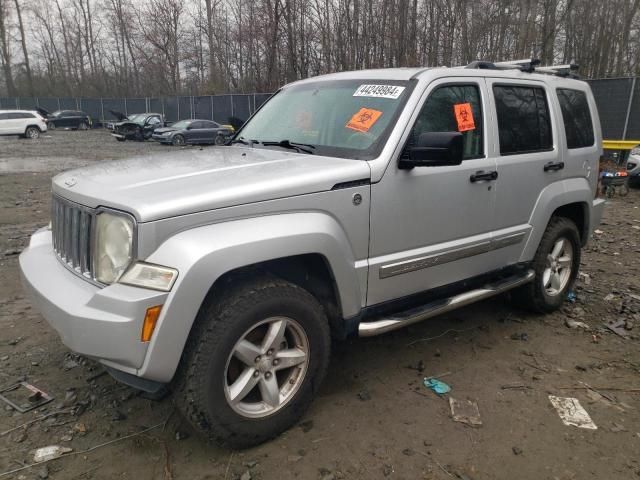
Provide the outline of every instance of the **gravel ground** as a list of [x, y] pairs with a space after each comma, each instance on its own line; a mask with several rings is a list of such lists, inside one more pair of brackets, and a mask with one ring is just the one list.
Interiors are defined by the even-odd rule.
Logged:
[[[57, 131], [37, 141], [0, 138], [0, 388], [25, 379], [56, 397], [52, 404], [21, 415], [0, 403], [0, 478], [107, 479], [349, 479], [640, 479], [640, 228], [640, 190], [608, 201], [603, 224], [584, 253], [576, 302], [549, 316], [532, 315], [511, 306], [503, 296], [388, 335], [369, 339], [354, 339], [335, 345], [330, 371], [315, 403], [300, 424], [270, 443], [245, 451], [229, 451], [205, 443], [180, 420], [169, 399], [153, 401], [101, 374], [101, 366], [70, 353], [25, 297], [20, 284], [16, 259], [32, 231], [48, 222], [50, 177], [65, 168], [170, 148], [148, 143], [116, 142], [104, 131], [78, 132]], [[589, 430], [564, 425], [547, 396], [577, 397], [599, 429]], [[8, 475], [3, 473], [31, 465], [33, 448], [57, 444], [73, 449], [73, 455]], [[451, 417], [448, 397], [477, 402], [482, 424], [473, 428]], [[450, 394], [440, 398], [422, 385], [422, 377], [438, 375], [453, 388]], [[608, 320], [622, 320], [626, 339], [601, 326]], [[591, 330], [566, 326], [571, 320], [585, 322]], [[39, 418], [31, 424], [6, 433], [10, 429]], [[59, 410], [67, 412], [41, 418]]]

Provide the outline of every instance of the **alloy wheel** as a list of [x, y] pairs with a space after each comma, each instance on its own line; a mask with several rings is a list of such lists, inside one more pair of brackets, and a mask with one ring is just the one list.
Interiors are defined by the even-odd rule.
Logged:
[[565, 288], [570, 280], [573, 266], [573, 248], [571, 243], [566, 237], [559, 237], [556, 241], [547, 257], [546, 265], [543, 273], [542, 280], [545, 291], [550, 296], [555, 296], [561, 293]]
[[229, 356], [225, 370], [224, 389], [227, 402], [236, 413], [249, 418], [262, 418], [270, 415], [281, 409], [291, 400], [302, 384], [309, 364], [309, 341], [303, 329], [295, 320], [285, 317], [271, 317], [258, 323], [242, 335]]

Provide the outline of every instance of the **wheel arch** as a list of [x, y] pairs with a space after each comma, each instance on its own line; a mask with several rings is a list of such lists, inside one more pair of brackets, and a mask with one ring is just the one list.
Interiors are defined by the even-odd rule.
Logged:
[[582, 177], [562, 180], [548, 185], [540, 194], [528, 222], [533, 228], [521, 255], [520, 262], [527, 262], [532, 260], [540, 242], [549, 223], [554, 216], [560, 216], [568, 218], [574, 222], [578, 229], [582, 246], [586, 245], [592, 229], [590, 222], [591, 211], [590, 207], [594, 194], [587, 178]]
[[361, 279], [355, 267], [356, 263], [347, 236], [334, 218], [319, 212], [302, 212], [251, 218], [200, 227], [180, 233], [168, 239], [146, 261], [173, 267], [179, 271], [178, 279], [164, 306], [144, 361], [137, 375], [153, 380], [167, 382], [173, 377], [197, 314], [203, 303], [223, 290], [226, 284], [261, 270], [289, 281], [306, 289], [318, 299], [326, 311], [335, 335], [342, 336], [346, 333], [341, 330], [342, 319], [356, 315], [361, 309]]

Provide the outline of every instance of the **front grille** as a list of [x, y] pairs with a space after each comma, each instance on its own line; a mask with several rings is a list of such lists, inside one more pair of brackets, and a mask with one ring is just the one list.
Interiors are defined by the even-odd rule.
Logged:
[[51, 219], [53, 247], [58, 258], [70, 269], [76, 273], [92, 280], [94, 279], [92, 261], [92, 248], [91, 235], [95, 214], [93, 210], [53, 195], [52, 202], [52, 214]]

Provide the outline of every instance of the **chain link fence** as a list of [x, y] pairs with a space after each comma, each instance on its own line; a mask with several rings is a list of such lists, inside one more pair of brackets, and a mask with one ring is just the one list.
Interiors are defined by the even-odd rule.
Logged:
[[254, 112], [269, 98], [271, 94], [254, 93], [256, 94], [234, 94], [207, 96], [147, 97], [137, 98], [92, 98], [70, 97], [0, 97], [0, 109], [28, 109], [42, 108], [50, 112], [58, 110], [78, 110], [83, 111], [90, 115], [95, 122], [103, 123], [118, 119], [111, 111], [120, 112], [126, 115], [146, 112], [161, 113], [169, 123], [184, 119], [210, 119], [224, 124], [229, 123], [229, 119], [234, 117], [244, 121]]
[[[0, 109], [32, 109], [39, 107], [51, 112], [58, 110], [80, 110], [89, 114], [94, 120], [102, 123], [117, 119], [109, 110], [128, 114], [149, 112], [162, 113], [170, 123], [183, 119], [210, 119], [222, 123], [228, 123], [232, 116], [244, 121], [269, 98], [270, 94], [254, 94], [234, 94], [206, 96], [147, 97], [139, 98], [91, 98], [69, 97], [0, 97]], [[612, 140], [640, 139], [640, 81], [636, 81], [636, 77], [603, 79], [588, 80], [593, 92], [598, 108], [604, 138]]]

